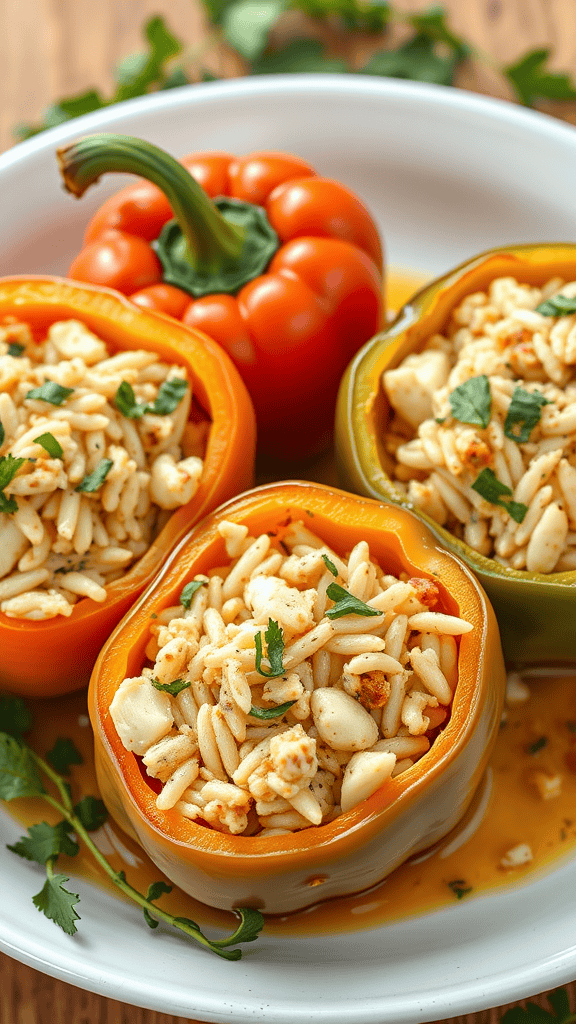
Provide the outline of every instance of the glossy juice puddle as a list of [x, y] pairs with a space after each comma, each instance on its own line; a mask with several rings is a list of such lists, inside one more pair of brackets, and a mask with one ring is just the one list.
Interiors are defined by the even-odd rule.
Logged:
[[[507, 711], [484, 781], [464, 819], [440, 844], [408, 861], [377, 886], [361, 894], [320, 903], [300, 912], [266, 919], [266, 932], [280, 937], [364, 930], [445, 907], [497, 888], [522, 884], [576, 853], [576, 672], [565, 677], [540, 675], [529, 681], [531, 696], [527, 703]], [[28, 741], [43, 755], [60, 737], [71, 736], [85, 761], [72, 769], [73, 798], [97, 793], [93, 759], [92, 735], [86, 709], [86, 695], [82, 693], [63, 698], [29, 702], [36, 725]], [[134, 841], [130, 840], [111, 819], [92, 837], [116, 871], [124, 870], [130, 883], [143, 892], [162, 875]], [[232, 915], [210, 908], [175, 889], [161, 898], [163, 908], [176, 915], [191, 917], [203, 927], [211, 926], [230, 931], [236, 924]], [[59, 868], [75, 877], [83, 877], [124, 899], [82, 847], [76, 858], [59, 857]], [[389, 272], [387, 287], [388, 309], [398, 309], [426, 280], [423, 275], [398, 270]], [[44, 820], [54, 823], [59, 817], [42, 799], [25, 799], [4, 805], [11, 815], [25, 826]], [[508, 850], [522, 843], [530, 847], [534, 858], [525, 867], [504, 870], [499, 863]], [[307, 467], [304, 477], [333, 484], [335, 472], [330, 454]], [[544, 800], [538, 787], [538, 780], [560, 778], [558, 794]]]

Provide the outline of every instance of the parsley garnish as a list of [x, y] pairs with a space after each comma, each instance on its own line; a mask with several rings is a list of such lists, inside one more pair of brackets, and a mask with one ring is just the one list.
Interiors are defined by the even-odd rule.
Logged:
[[[267, 644], [267, 655], [270, 666], [270, 671], [263, 669], [261, 664], [262, 660], [262, 636], [260, 631], [256, 633], [254, 639], [256, 651], [255, 667], [257, 672], [268, 678], [275, 678], [283, 675], [285, 671], [283, 664], [284, 641], [282, 629], [279, 627], [278, 623], [269, 618], [268, 626], [264, 634], [264, 638]], [[268, 715], [264, 717], [274, 717]]]
[[39, 443], [52, 458], [62, 458], [63, 454], [63, 448], [51, 432], [47, 432], [33, 439], [35, 443]]
[[13, 342], [8, 345], [8, 350], [7, 354], [15, 358], [21, 358], [26, 348], [22, 343]]
[[466, 895], [473, 891], [471, 886], [467, 886], [465, 881], [461, 879], [457, 879], [446, 883], [458, 900], [462, 899]]
[[189, 680], [177, 679], [170, 683], [161, 683], [155, 678], [151, 678], [152, 685], [158, 690], [176, 697], [180, 692], [189, 687], [191, 684]]
[[544, 397], [540, 391], [529, 392], [517, 385], [513, 393], [504, 424], [504, 432], [506, 436], [518, 444], [528, 442], [532, 431], [539, 422], [541, 417], [541, 407], [552, 402]]
[[472, 424], [485, 428], [489, 425], [491, 416], [491, 397], [489, 381], [487, 375], [481, 375], [469, 379], [454, 389], [449, 396], [449, 400], [453, 417], [460, 422]]
[[41, 400], [53, 405], [60, 406], [73, 393], [74, 389], [61, 386], [61, 385], [47, 379], [40, 387], [31, 390], [26, 393], [25, 399], [30, 400]]
[[113, 461], [108, 458], [103, 458], [92, 473], [85, 476], [75, 489], [78, 492], [92, 493], [96, 491], [100, 488], [113, 465]]
[[279, 717], [285, 714], [296, 702], [295, 699], [274, 707], [265, 709], [252, 705], [249, 714], [253, 717], [262, 720], [267, 720]]
[[7, 497], [3, 492], [5, 487], [10, 483], [26, 460], [25, 458], [16, 458], [10, 454], [0, 457], [0, 512], [7, 514], [12, 514], [18, 511], [18, 506], [15, 498]]
[[484, 499], [490, 503], [504, 508], [517, 523], [522, 523], [528, 510], [527, 505], [517, 502], [503, 500], [504, 496], [512, 496], [512, 491], [508, 486], [499, 481], [491, 469], [485, 468], [471, 485]]
[[167, 415], [174, 411], [180, 403], [188, 387], [188, 383], [185, 379], [177, 377], [163, 383], [160, 387], [154, 403], [141, 403], [137, 401], [133, 388], [127, 381], [122, 381], [118, 388], [114, 398], [114, 404], [124, 417], [131, 418], [140, 418], [146, 413], [158, 415]]
[[336, 583], [331, 583], [328, 587], [326, 592], [328, 597], [335, 602], [333, 607], [325, 612], [328, 618], [335, 619], [350, 614], [354, 614], [364, 616], [376, 616], [381, 614], [378, 610], [371, 607], [346, 591], [343, 587]]
[[536, 308], [536, 311], [545, 316], [557, 317], [571, 314], [576, 312], [576, 297], [570, 297], [562, 295], [557, 295], [540, 303]]
[[[43, 798], [63, 817], [56, 825], [40, 822], [29, 827], [26, 834], [8, 848], [14, 853], [45, 868], [46, 880], [41, 890], [32, 899], [37, 909], [72, 936], [77, 930], [79, 896], [65, 888], [69, 877], [54, 870], [60, 854], [70, 857], [76, 856], [81, 841], [115, 885], [142, 908], [147, 922], [152, 928], [160, 920], [188, 936], [219, 956], [229, 960], [238, 960], [242, 955], [240, 948], [227, 948], [255, 940], [263, 927], [264, 919], [258, 910], [242, 908], [234, 911], [241, 920], [235, 931], [224, 939], [210, 940], [202, 932], [198, 924], [187, 918], [176, 917], [156, 905], [155, 901], [172, 888], [163, 881], [153, 882], [145, 896], [128, 882], [124, 873], [114, 870], [93, 841], [89, 833], [100, 827], [108, 816], [102, 800], [88, 795], [74, 805], [70, 785], [61, 773], [18, 738], [0, 731], [0, 798], [7, 801], [29, 796]], [[0, 698], [0, 726], [13, 728], [15, 732], [27, 730], [32, 723], [20, 698]], [[61, 758], [65, 769], [75, 759], [70, 756], [74, 747], [70, 740], [59, 740], [55, 746], [60, 752], [57, 761]], [[56, 796], [45, 789], [42, 778], [47, 777], [55, 788]]]
[[336, 567], [329, 557], [325, 554], [323, 554], [322, 557], [325, 564], [328, 569], [332, 574], [335, 578], [339, 575], [338, 571]]
[[203, 579], [204, 580], [193, 580], [185, 585], [180, 595], [180, 603], [187, 611], [190, 607], [193, 596], [199, 588], [206, 584], [207, 580]]

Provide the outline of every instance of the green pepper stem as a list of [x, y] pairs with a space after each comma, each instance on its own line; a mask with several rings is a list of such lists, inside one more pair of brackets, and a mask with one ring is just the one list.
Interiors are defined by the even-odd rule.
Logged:
[[78, 198], [106, 172], [122, 172], [135, 174], [148, 180], [160, 188], [168, 200], [187, 243], [191, 263], [207, 272], [219, 269], [223, 262], [234, 261], [240, 257], [244, 246], [245, 229], [226, 221], [201, 187], [180, 162], [159, 148], [143, 140], [115, 133], [102, 133], [86, 137], [56, 151], [65, 188]]

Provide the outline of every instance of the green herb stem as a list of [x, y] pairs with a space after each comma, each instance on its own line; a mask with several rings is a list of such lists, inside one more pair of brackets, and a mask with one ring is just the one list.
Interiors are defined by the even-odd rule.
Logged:
[[219, 268], [223, 258], [233, 260], [241, 255], [244, 243], [244, 231], [224, 218], [200, 186], [181, 163], [154, 145], [134, 137], [111, 133], [100, 133], [82, 139], [57, 151], [59, 165], [66, 189], [78, 198], [106, 172], [121, 172], [135, 174], [150, 181], [162, 190], [169, 202], [187, 243], [190, 262], [195, 266], [200, 264], [206, 271]]

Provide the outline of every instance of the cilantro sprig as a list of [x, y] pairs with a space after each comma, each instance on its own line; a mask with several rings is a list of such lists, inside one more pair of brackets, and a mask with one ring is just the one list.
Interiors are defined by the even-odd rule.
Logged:
[[22, 699], [3, 695], [0, 699], [0, 761], [0, 799], [7, 801], [31, 797], [43, 799], [61, 818], [54, 824], [44, 821], [31, 825], [26, 834], [8, 847], [14, 854], [45, 868], [46, 879], [41, 889], [32, 899], [37, 909], [71, 936], [77, 932], [79, 895], [68, 888], [69, 876], [57, 870], [58, 858], [62, 855], [72, 858], [77, 855], [82, 842], [104, 872], [121, 892], [141, 907], [147, 924], [154, 929], [161, 922], [175, 928], [210, 951], [227, 960], [239, 960], [243, 954], [237, 945], [256, 940], [265, 922], [260, 912], [249, 908], [238, 908], [239, 925], [231, 935], [219, 940], [208, 939], [194, 920], [173, 915], [159, 907], [156, 902], [161, 895], [170, 891], [171, 887], [161, 880], [152, 883], [144, 895], [129, 883], [123, 871], [115, 872], [89, 834], [106, 822], [107, 814], [103, 801], [93, 796], [86, 796], [75, 804], [72, 797], [70, 784], [61, 772], [69, 772], [70, 765], [78, 762], [79, 755], [71, 740], [59, 739], [45, 760], [23, 740], [23, 734], [31, 728], [31, 715]]

